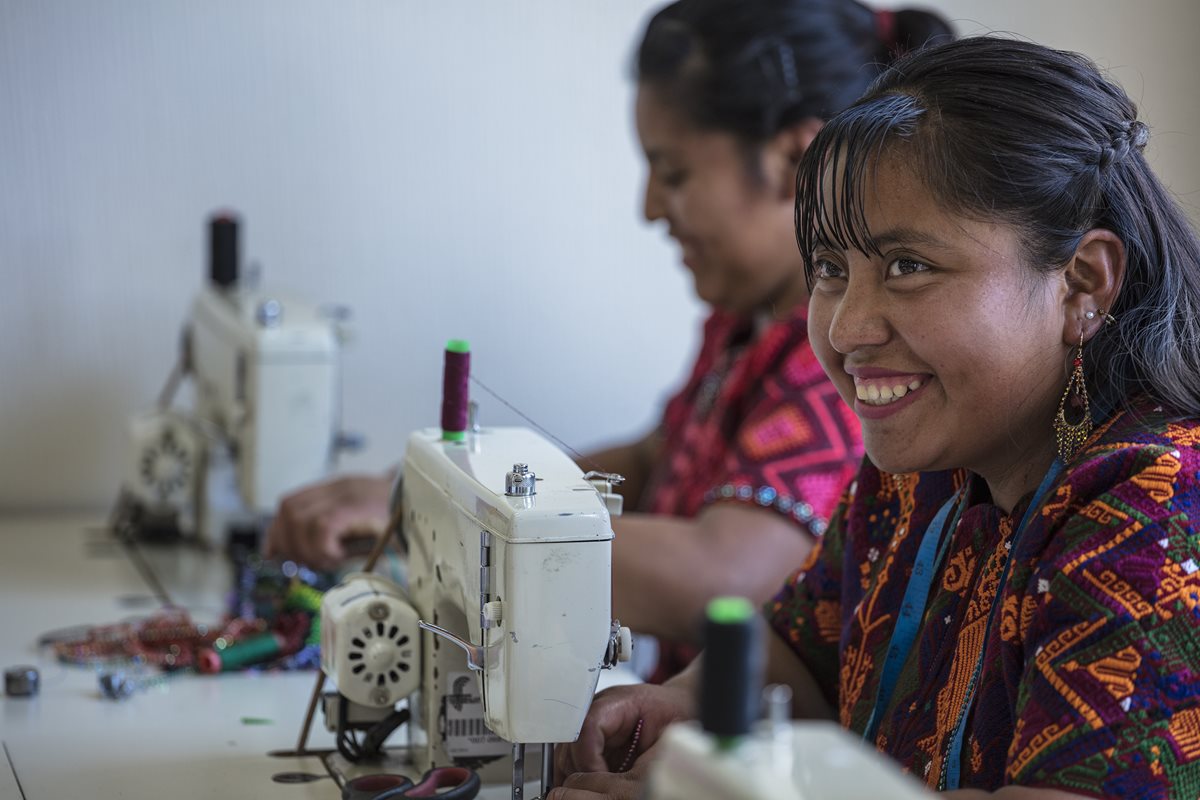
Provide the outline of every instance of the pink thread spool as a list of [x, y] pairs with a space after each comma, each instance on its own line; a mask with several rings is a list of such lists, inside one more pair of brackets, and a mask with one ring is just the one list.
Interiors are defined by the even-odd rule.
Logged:
[[470, 353], [468, 341], [453, 339], [447, 342], [444, 357], [443, 392], [441, 423], [444, 441], [461, 441], [465, 439], [468, 422], [469, 380]]

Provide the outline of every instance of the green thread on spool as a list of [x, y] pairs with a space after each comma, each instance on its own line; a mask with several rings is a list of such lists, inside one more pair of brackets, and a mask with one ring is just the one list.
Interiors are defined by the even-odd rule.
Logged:
[[315, 645], [319, 646], [321, 642], [321, 620], [320, 616], [315, 616], [312, 620], [308, 635], [305, 641], [305, 645]]
[[285, 596], [285, 607], [289, 609], [298, 609], [313, 614], [319, 614], [323, 597], [322, 592], [296, 579], [293, 579]]
[[280, 637], [272, 633], [263, 633], [216, 651], [220, 659], [221, 671], [232, 671], [251, 664], [262, 662], [278, 656], [282, 649]]
[[708, 603], [706, 611], [708, 619], [719, 624], [738, 624], [753, 618], [755, 613], [754, 606], [745, 597], [732, 596], [716, 597]]
[[459, 339], [452, 339], [447, 342], [445, 349], [451, 352], [460, 353], [470, 353], [470, 347], [467, 340]]

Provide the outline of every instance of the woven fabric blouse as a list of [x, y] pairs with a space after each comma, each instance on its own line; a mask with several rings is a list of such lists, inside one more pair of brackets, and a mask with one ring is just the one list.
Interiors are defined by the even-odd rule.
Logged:
[[[1013, 549], [1013, 536], [1031, 498], [1024, 499], [1009, 515], [985, 501], [986, 487], [965, 473], [886, 474], [865, 463], [813, 556], [766, 608], [773, 628], [805, 662], [848, 729], [862, 733], [875, 704], [882, 666], [922, 534], [941, 505], [968, 479], [970, 498], [935, 577], [916, 640], [882, 716], [873, 744], [932, 786], [938, 785], [969, 681], [981, 656], [982, 666], [961, 752], [961, 786], [993, 790], [1007, 784], [1052, 788], [1098, 797], [1200, 797], [1200, 483], [1200, 422], [1174, 421], [1159, 407], [1145, 401], [1099, 428], [1051, 489]], [[995, 625], [984, 635], [1003, 566], [1010, 553], [1014, 560]]]
[[801, 306], [786, 319], [772, 323], [753, 336], [753, 321], [717, 311], [706, 320], [701, 349], [688, 382], [667, 404], [662, 422], [663, 451], [640, 502], [639, 511], [691, 518], [712, 502], [735, 502], [772, 509], [817, 536], [823, 534], [845, 488], [857, 470], [862, 453], [860, 425], [827, 378], [808, 343], [806, 309]]
[[[806, 308], [800, 307], [788, 318], [769, 324], [755, 336], [754, 321], [717, 311], [706, 320], [701, 348], [689, 380], [666, 406], [660, 430], [663, 440], [661, 456], [640, 501], [639, 511], [688, 518], [696, 517], [706, 506], [719, 502], [753, 505], [780, 514], [817, 537], [824, 533], [840, 497], [857, 470], [863, 452], [859, 422], [831, 385], [808, 343]], [[648, 680], [659, 683], [686, 667], [699, 651], [687, 643], [661, 641], [657, 667]]]

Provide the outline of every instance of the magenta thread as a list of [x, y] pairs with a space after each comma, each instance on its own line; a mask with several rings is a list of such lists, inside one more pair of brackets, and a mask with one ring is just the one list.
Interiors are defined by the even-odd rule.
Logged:
[[644, 723], [644, 719], [639, 718], [632, 736], [629, 747], [622, 762], [616, 772], [627, 772], [637, 758], [637, 750], [642, 730]]
[[443, 389], [441, 424], [444, 439], [456, 440], [464, 438], [468, 423], [469, 379], [470, 355], [468, 342], [461, 340], [450, 340], [447, 344], [444, 356]]

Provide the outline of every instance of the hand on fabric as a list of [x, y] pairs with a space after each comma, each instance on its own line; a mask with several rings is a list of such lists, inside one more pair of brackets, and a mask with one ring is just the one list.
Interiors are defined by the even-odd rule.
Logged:
[[317, 569], [333, 569], [352, 554], [350, 544], [355, 541], [366, 545], [383, 533], [389, 523], [389, 506], [393, 478], [386, 474], [381, 476], [367, 475], [345, 476], [306, 487], [284, 497], [267, 532], [263, 554], [270, 558], [291, 559]]
[[598, 694], [589, 711], [576, 742], [558, 746], [555, 755], [555, 772], [563, 786], [549, 795], [549, 800], [579, 800], [608, 797], [615, 798], [636, 797], [643, 773], [652, 758], [651, 750], [669, 723], [694, 716], [694, 692], [689, 688], [670, 686], [635, 685], [613, 687]]

